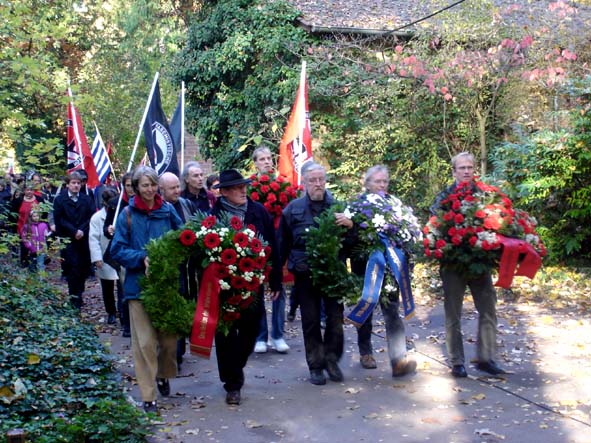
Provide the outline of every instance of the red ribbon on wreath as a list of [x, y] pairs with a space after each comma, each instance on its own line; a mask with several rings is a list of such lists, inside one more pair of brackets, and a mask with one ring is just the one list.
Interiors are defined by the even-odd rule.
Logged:
[[194, 317], [190, 341], [190, 352], [194, 355], [209, 359], [210, 357], [218, 321], [220, 308], [219, 301], [220, 287], [217, 275], [217, 268], [222, 265], [218, 263], [212, 263], [207, 266], [204, 272], [201, 282], [197, 305]]
[[499, 242], [503, 245], [503, 249], [499, 264], [498, 278], [495, 285], [507, 289], [511, 287], [514, 276], [525, 276], [533, 280], [538, 270], [541, 266], [542, 261], [540, 256], [532, 245], [523, 240], [498, 235]]

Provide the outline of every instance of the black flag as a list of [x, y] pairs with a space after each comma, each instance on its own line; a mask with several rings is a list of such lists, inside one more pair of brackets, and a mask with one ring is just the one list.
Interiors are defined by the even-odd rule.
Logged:
[[149, 104], [145, 122], [143, 128], [147, 152], [151, 167], [153, 167], [160, 177], [165, 172], [171, 172], [178, 176], [179, 172], [175, 146], [168, 123], [161, 104], [161, 99], [158, 80], [157, 79], [152, 98]]

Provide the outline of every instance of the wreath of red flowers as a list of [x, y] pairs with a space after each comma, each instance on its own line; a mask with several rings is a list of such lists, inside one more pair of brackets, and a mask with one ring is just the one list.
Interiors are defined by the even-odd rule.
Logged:
[[292, 185], [280, 176], [274, 178], [267, 174], [258, 175], [254, 174], [250, 178], [252, 181], [249, 188], [249, 195], [252, 200], [261, 203], [274, 218], [280, 217], [284, 208], [292, 200], [298, 197], [298, 193], [302, 190], [302, 187]]
[[513, 208], [512, 201], [498, 188], [474, 179], [474, 181], [461, 183], [447, 197], [442, 200], [437, 215], [431, 217], [423, 230], [425, 237], [423, 241], [426, 257], [433, 257], [446, 266], [453, 268], [469, 276], [477, 275], [498, 266], [501, 249], [500, 235], [521, 239], [531, 244], [541, 257], [546, 256], [546, 251], [535, 229], [537, 222], [524, 211]]
[[153, 324], [157, 329], [180, 335], [187, 335], [190, 330], [190, 322], [195, 312], [195, 304], [186, 302], [179, 293], [179, 265], [190, 257], [194, 257], [204, 270], [212, 263], [220, 264], [213, 268], [221, 290], [219, 294], [220, 313], [217, 325], [217, 330], [227, 334], [233, 322], [240, 318], [242, 311], [249, 308], [254, 300], [261, 284], [265, 281], [269, 268], [270, 248], [266, 250], [267, 243], [258, 238], [254, 226], [246, 226], [238, 217], [206, 216], [202, 214], [186, 224], [184, 229], [170, 232], [148, 245], [148, 253], [151, 259], [151, 271], [144, 283], [142, 299]]

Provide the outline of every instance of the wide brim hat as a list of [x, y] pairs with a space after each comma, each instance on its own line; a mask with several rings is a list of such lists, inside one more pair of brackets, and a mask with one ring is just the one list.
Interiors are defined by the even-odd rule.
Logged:
[[235, 169], [229, 169], [221, 172], [219, 178], [219, 183], [215, 184], [212, 188], [214, 189], [225, 188], [238, 185], [249, 184], [253, 181], [249, 178], [244, 178], [240, 172]]

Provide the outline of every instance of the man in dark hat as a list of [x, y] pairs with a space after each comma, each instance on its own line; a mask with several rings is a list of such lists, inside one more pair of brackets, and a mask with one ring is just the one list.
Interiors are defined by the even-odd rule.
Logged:
[[[261, 284], [253, 309], [243, 311], [240, 317], [233, 325], [227, 335], [217, 332], [215, 338], [219, 375], [227, 392], [226, 401], [229, 405], [239, 405], [241, 400], [241, 389], [244, 383], [244, 368], [250, 355], [253, 351], [264, 307], [262, 300], [264, 293], [264, 288]], [[272, 269], [269, 282], [273, 297], [282, 290], [282, 271], [275, 236], [273, 221], [263, 205], [253, 201], [247, 197], [247, 185], [252, 180], [244, 178], [236, 169], [231, 169], [220, 172], [220, 181], [214, 188], [219, 189], [221, 195], [211, 210], [211, 214], [217, 216], [224, 212], [241, 219], [245, 225], [253, 225], [256, 229], [257, 234], [261, 235], [271, 248], [271, 257]]]

